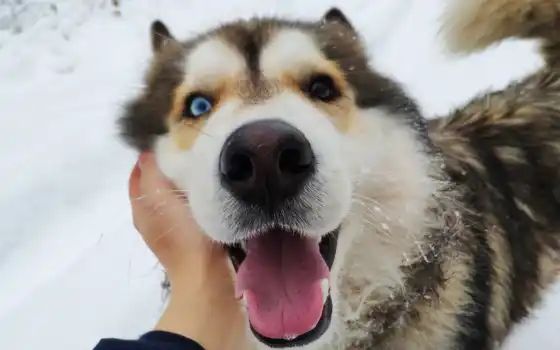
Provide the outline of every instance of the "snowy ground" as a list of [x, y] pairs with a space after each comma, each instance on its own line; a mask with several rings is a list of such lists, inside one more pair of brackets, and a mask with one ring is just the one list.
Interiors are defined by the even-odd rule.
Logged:
[[[95, 7], [104, 0], [58, 0], [56, 13], [51, 7], [35, 7], [27, 15], [18, 17], [22, 32], [15, 36], [8, 34], [6, 16], [0, 0], [0, 169], [2, 185], [0, 200], [0, 281], [0, 349], [20, 350], [41, 349], [90, 350], [101, 336], [133, 337], [151, 327], [161, 310], [160, 269], [133, 229], [126, 194], [126, 181], [135, 156], [116, 139], [114, 122], [123, 100], [138, 89], [143, 68], [149, 55], [148, 25], [156, 16], [166, 21], [178, 36], [186, 36], [237, 16], [247, 17], [256, 14], [278, 14], [316, 18], [330, 5], [339, 4], [365, 36], [370, 46], [373, 59], [380, 68], [404, 83], [429, 116], [443, 113], [484, 89], [500, 86], [539, 67], [540, 61], [528, 43], [511, 43], [469, 59], [451, 61], [443, 56], [435, 39], [440, 0], [361, 0], [335, 1], [243, 0], [229, 2], [202, 0], [123, 0], [122, 17], [116, 19], [108, 9]], [[538, 321], [520, 330], [507, 349], [560, 349], [560, 340], [551, 345], [560, 328], [555, 316], [560, 314], [560, 284], [556, 296], [552, 298]], [[60, 344], [62, 334], [73, 334]]]

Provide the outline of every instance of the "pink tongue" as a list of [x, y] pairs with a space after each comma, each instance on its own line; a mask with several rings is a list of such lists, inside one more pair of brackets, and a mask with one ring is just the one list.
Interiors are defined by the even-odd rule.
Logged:
[[265, 337], [277, 339], [290, 338], [303, 334], [313, 329], [321, 317], [323, 306], [321, 283], [322, 279], [328, 278], [329, 270], [319, 251], [319, 246], [316, 240], [285, 232], [276, 232], [270, 232], [248, 241], [247, 248], [247, 256], [239, 268], [237, 276], [237, 295], [245, 294], [250, 321], [253, 328]]

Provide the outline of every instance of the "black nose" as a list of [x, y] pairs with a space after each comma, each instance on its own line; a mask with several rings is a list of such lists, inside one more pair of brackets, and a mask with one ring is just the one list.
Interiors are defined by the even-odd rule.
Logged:
[[274, 210], [286, 200], [298, 194], [306, 182], [315, 171], [315, 158], [310, 144], [302, 132], [289, 124], [280, 120], [261, 120], [244, 125], [231, 134], [226, 141], [220, 155], [220, 169], [223, 185], [236, 198], [248, 204], [259, 206], [266, 210]]

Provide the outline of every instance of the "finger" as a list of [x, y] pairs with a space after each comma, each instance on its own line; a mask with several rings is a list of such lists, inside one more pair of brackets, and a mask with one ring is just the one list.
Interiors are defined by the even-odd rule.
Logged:
[[153, 154], [149, 153], [141, 160], [140, 167], [142, 174], [140, 183], [142, 195], [145, 196], [147, 201], [153, 204], [157, 204], [163, 201], [174, 201], [179, 202], [178, 195], [179, 192], [159, 169], [156, 158]]
[[137, 160], [131, 173], [129, 177], [129, 198], [131, 202], [134, 202], [136, 198], [140, 197], [140, 183], [141, 171], [139, 167], [139, 163], [138, 160]]
[[129, 180], [129, 198], [131, 206], [133, 223], [136, 229], [141, 232], [141, 227], [138, 225], [142, 222], [139, 218], [145, 217], [148, 210], [143, 204], [140, 200], [142, 196], [140, 185], [142, 173], [139, 165], [140, 159], [138, 159], [130, 175]]

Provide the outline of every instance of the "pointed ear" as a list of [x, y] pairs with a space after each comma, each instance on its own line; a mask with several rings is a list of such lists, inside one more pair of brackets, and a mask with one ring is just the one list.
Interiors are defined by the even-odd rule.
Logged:
[[348, 19], [340, 9], [336, 7], [332, 7], [324, 14], [322, 20], [325, 22], [338, 22], [342, 24], [350, 29], [354, 30], [354, 29], [351, 23]]
[[151, 36], [151, 43], [153, 52], [156, 53], [160, 52], [163, 47], [170, 41], [175, 40], [173, 36], [167, 27], [163, 22], [159, 20], [155, 20], [151, 25], [151, 30], [150, 28]]

